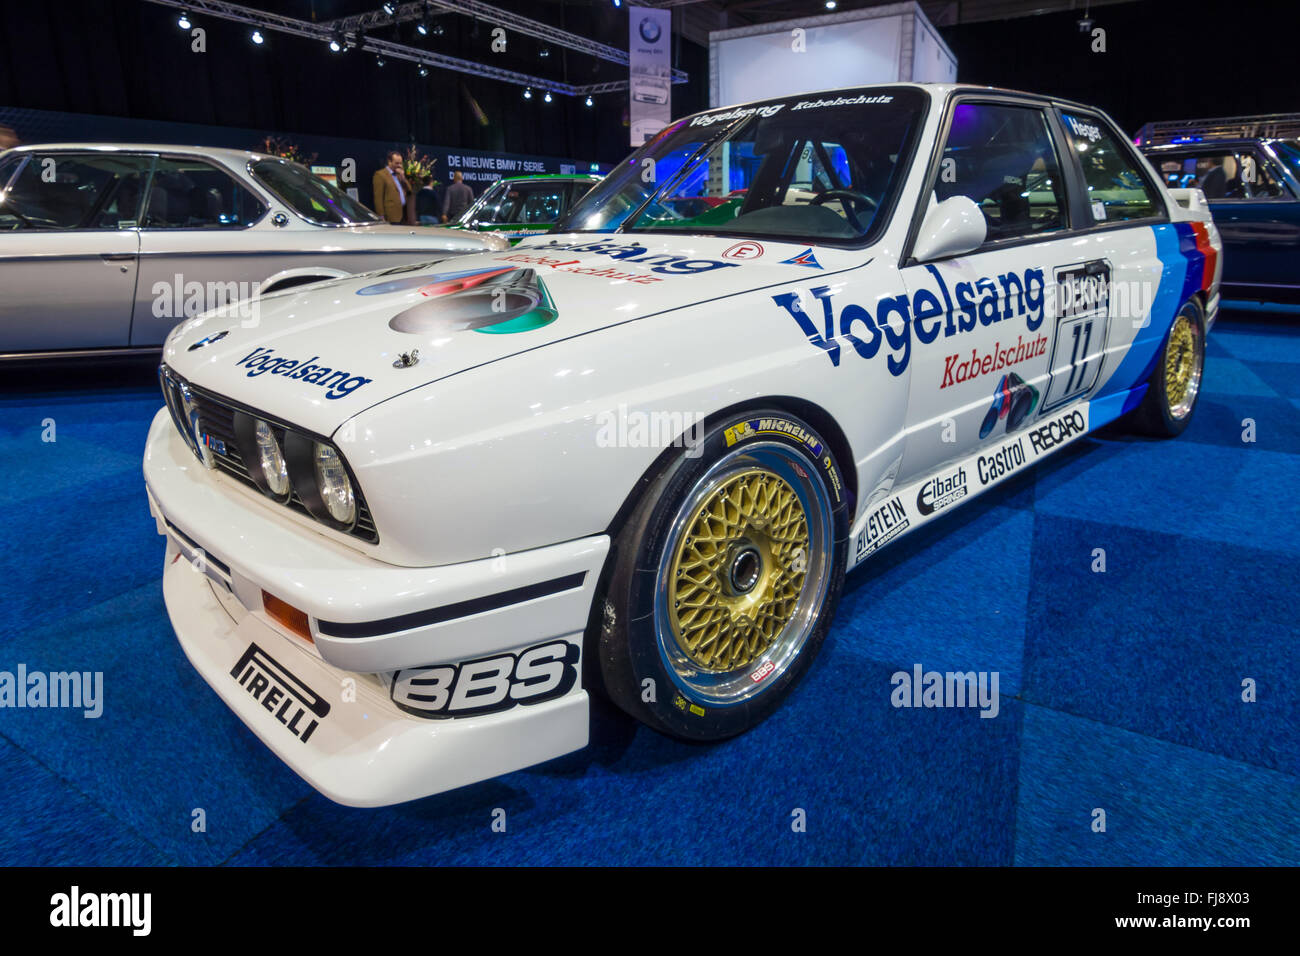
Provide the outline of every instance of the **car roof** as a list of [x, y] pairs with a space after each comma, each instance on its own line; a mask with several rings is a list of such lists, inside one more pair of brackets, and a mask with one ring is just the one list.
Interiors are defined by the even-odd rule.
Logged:
[[593, 180], [599, 180], [604, 177], [598, 173], [584, 173], [582, 174], [540, 174], [504, 177], [497, 182], [509, 182], [528, 181], [532, 182], [553, 180], [560, 181]]
[[16, 153], [60, 151], [98, 152], [202, 154], [242, 165], [253, 159], [276, 159], [281, 158], [266, 154], [229, 148], [171, 144], [80, 142], [63, 142], [59, 143], [41, 143], [16, 146], [10, 152]]
[[922, 83], [899, 81], [868, 84], [859, 86], [814, 90], [734, 104], [702, 111], [708, 113], [731, 109], [742, 108], [757, 104], [790, 100], [803, 97], [822, 97], [864, 90], [910, 88], [921, 90], [936, 99], [943, 99], [952, 94], [987, 94], [1025, 99], [1040, 103], [1048, 103], [1096, 112], [1105, 112], [1099, 107], [1051, 95], [999, 87], [957, 83]]

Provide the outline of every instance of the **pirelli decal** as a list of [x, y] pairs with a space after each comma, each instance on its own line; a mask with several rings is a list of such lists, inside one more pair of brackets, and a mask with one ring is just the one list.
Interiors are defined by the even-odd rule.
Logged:
[[330, 704], [255, 643], [251, 643], [230, 672], [233, 679], [284, 726], [289, 733], [306, 744], [330, 710]]
[[939, 514], [996, 484], [1025, 470], [1039, 459], [1086, 434], [1089, 429], [1089, 409], [1087, 404], [1078, 404], [1041, 420], [996, 443], [990, 443], [971, 456], [899, 489], [892, 489], [888, 495], [871, 503], [855, 525], [849, 567], [854, 567], [883, 546], [902, 537]]

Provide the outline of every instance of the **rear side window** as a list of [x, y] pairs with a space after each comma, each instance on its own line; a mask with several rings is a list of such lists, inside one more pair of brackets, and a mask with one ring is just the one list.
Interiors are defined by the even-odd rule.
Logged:
[[986, 221], [989, 242], [1054, 232], [1066, 228], [1064, 185], [1056, 152], [1043, 110], [1033, 107], [984, 103], [960, 103], [955, 107], [935, 187], [935, 200], [942, 201], [956, 195], [968, 196], [980, 208]]
[[262, 204], [243, 186], [226, 173], [201, 160], [159, 158], [150, 188], [143, 225], [148, 228], [207, 229], [240, 228], [254, 224], [264, 212]]
[[1163, 215], [1164, 206], [1154, 187], [1148, 183], [1132, 155], [1114, 136], [1108, 127], [1096, 116], [1062, 111], [1060, 115], [1070, 145], [1078, 157], [1088, 192], [1088, 203], [1095, 222], [1104, 223], [1150, 218]]
[[1150, 156], [1152, 164], [1156, 166], [1167, 186], [1174, 188], [1195, 187], [1201, 189], [1208, 200], [1274, 198], [1287, 196], [1285, 188], [1269, 167], [1251, 150], [1227, 148], [1215, 150], [1204, 150], [1193, 153], [1154, 153]]

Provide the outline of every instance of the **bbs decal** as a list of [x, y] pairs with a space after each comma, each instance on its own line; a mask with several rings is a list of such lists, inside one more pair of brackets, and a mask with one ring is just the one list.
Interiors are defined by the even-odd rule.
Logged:
[[390, 694], [392, 700], [403, 711], [425, 718], [451, 718], [477, 715], [510, 709], [515, 706], [541, 703], [567, 694], [576, 684], [580, 650], [578, 645], [563, 641], [550, 641], [515, 654], [507, 653], [467, 662], [404, 669], [394, 673]]

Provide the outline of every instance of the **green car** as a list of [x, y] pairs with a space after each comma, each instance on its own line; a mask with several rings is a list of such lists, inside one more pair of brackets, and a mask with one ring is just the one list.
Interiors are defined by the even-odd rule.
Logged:
[[556, 222], [574, 202], [604, 178], [593, 174], [543, 175], [504, 178], [490, 186], [466, 211], [452, 227], [466, 230], [499, 232], [513, 244], [526, 237], [550, 232]]

